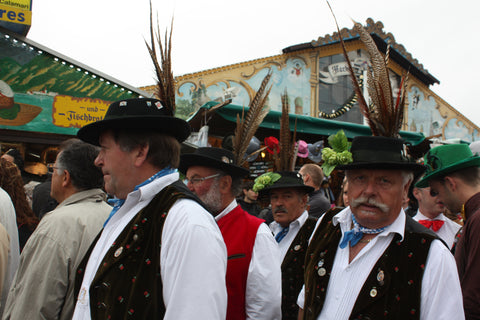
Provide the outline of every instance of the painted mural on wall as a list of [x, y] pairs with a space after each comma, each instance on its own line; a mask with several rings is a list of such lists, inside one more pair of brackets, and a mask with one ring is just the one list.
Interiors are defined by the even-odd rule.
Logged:
[[[271, 82], [273, 86], [269, 98], [268, 105], [271, 110], [281, 111], [281, 96], [287, 88], [289, 94], [291, 113], [300, 114], [355, 123], [364, 124], [363, 116], [359, 110], [344, 59], [340, 52], [328, 56], [316, 55], [309, 51], [291, 57], [284, 55], [237, 64], [181, 77], [178, 83], [176, 100], [177, 104], [177, 116], [185, 119], [194, 114], [201, 106], [210, 101], [222, 102], [231, 98], [234, 105], [248, 106], [256, 91], [269, 69], [273, 72]], [[404, 130], [415, 132], [421, 132], [426, 136], [441, 135], [440, 140], [459, 139], [466, 141], [480, 140], [480, 134], [476, 126], [431, 91], [423, 87], [416, 78], [411, 77]], [[348, 53], [358, 75], [363, 74], [363, 83], [367, 82], [365, 69], [369, 63], [368, 53], [363, 49], [356, 49]], [[400, 81], [400, 74], [405, 71], [399, 65], [392, 67], [395, 71], [390, 73], [390, 77], [393, 93], [397, 95]], [[318, 75], [311, 73], [316, 71], [311, 68], [318, 64]], [[368, 99], [368, 93], [364, 85], [364, 96]], [[312, 88], [312, 80], [316, 82], [316, 87]]]
[[426, 98], [424, 92], [417, 87], [413, 86], [412, 87], [408, 95], [409, 106], [408, 107], [408, 127], [409, 131], [418, 132], [423, 132], [425, 135], [430, 136], [442, 134], [442, 130], [446, 117], [440, 114], [437, 103], [433, 97]]
[[0, 33], [0, 128], [28, 131], [67, 134], [75, 134], [81, 126], [103, 118], [109, 104], [115, 100], [138, 97], [138, 95], [119, 86], [43, 51], [35, 48], [6, 34]]
[[423, 132], [427, 136], [432, 136], [441, 134], [443, 139], [447, 140], [452, 139], [458, 139], [470, 142], [480, 139], [479, 132], [475, 129], [471, 130], [468, 125], [457, 116], [450, 115], [447, 108], [440, 103], [432, 96], [426, 96], [425, 92], [416, 86], [412, 86], [409, 92], [408, 97], [409, 102], [408, 107], [408, 131], [419, 132]]
[[224, 77], [220, 80], [207, 84], [200, 77], [197, 82], [187, 81], [178, 85], [176, 102], [177, 106], [177, 116], [185, 118], [192, 114], [208, 101], [217, 101], [222, 102], [228, 99], [232, 99], [232, 103], [237, 105], [248, 106], [256, 91], [259, 87], [263, 79], [269, 70], [273, 73], [270, 82], [272, 89], [267, 103], [271, 110], [281, 111], [281, 95], [287, 89], [290, 101], [291, 113], [309, 115], [310, 111], [310, 84], [309, 82], [311, 70], [307, 66], [304, 60], [299, 58], [294, 58], [286, 60], [284, 67], [277, 63], [272, 63], [259, 70], [255, 70], [252, 74], [239, 76], [238, 80], [225, 80]]

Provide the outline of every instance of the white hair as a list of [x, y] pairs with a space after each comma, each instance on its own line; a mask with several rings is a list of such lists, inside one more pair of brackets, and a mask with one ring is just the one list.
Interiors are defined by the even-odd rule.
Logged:
[[401, 171], [402, 176], [403, 180], [403, 186], [405, 186], [413, 181], [414, 177], [414, 176], [413, 172], [409, 171]]

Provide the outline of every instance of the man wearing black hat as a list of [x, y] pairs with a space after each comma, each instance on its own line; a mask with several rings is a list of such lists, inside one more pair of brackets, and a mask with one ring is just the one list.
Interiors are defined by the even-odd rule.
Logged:
[[76, 286], [77, 298], [73, 319], [122, 319], [127, 317], [149, 319], [225, 319], [227, 296], [225, 287], [226, 251], [221, 234], [213, 218], [199, 203], [195, 196], [181, 183], [176, 169], [179, 162], [180, 144], [190, 133], [188, 123], [175, 117], [158, 99], [127, 99], [111, 104], [103, 120], [92, 123], [80, 129], [78, 138], [102, 148], [94, 163], [102, 169], [106, 192], [114, 196], [114, 208], [104, 225], [104, 229], [91, 247], [77, 271]]
[[248, 170], [234, 164], [233, 153], [225, 149], [205, 147], [197, 149], [194, 154], [182, 154], [179, 170], [186, 175], [187, 185], [210, 209], [214, 215], [222, 233], [227, 248], [228, 256], [227, 274], [226, 278], [228, 295], [227, 320], [236, 319], [281, 319], [280, 304], [281, 304], [280, 269], [277, 246], [270, 231], [264, 221], [249, 214], [238, 205], [234, 197], [241, 189], [241, 178], [248, 174]]
[[306, 253], [305, 285], [298, 299], [301, 319], [464, 319], [461, 302], [461, 293], [455, 263], [449, 250], [432, 232], [406, 216], [402, 208], [402, 202], [408, 191], [414, 172], [424, 170], [423, 166], [410, 161], [404, 154], [404, 145], [402, 139], [375, 136], [371, 137], [355, 137], [351, 149], [353, 162], [337, 167], [345, 170], [349, 188], [348, 195], [350, 206], [338, 213], [328, 211], [318, 222]]
[[317, 219], [309, 216], [307, 211], [308, 195], [313, 191], [313, 187], [305, 185], [300, 174], [292, 172], [279, 172], [275, 173], [267, 173], [256, 179], [257, 183], [255, 188], [262, 197], [269, 196], [273, 215], [275, 221], [270, 224], [270, 228], [274, 234], [280, 250], [280, 259], [282, 274], [282, 320], [296, 320], [298, 316], [298, 307], [296, 303], [298, 295], [303, 285], [304, 261], [309, 238], [314, 229]]

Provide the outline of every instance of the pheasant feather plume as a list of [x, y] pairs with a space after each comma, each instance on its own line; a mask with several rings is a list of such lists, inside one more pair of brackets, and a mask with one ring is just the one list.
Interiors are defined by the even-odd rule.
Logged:
[[255, 133], [265, 117], [268, 113], [269, 109], [266, 105], [268, 96], [272, 87], [267, 89], [268, 84], [272, 75], [271, 69], [264, 78], [257, 92], [249, 105], [249, 109], [246, 113], [242, 112], [242, 116], [237, 115], [236, 127], [233, 142], [233, 149], [235, 164], [240, 166], [246, 161], [244, 156], [247, 150], [249, 144]]

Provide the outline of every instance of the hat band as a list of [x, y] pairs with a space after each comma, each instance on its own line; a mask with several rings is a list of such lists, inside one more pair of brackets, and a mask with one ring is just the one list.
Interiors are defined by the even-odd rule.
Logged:
[[358, 151], [353, 151], [352, 156], [354, 160], [353, 164], [356, 162], [399, 162], [408, 163], [409, 161], [402, 154], [398, 153], [382, 151], [372, 150], [360, 150]]

